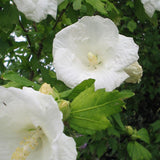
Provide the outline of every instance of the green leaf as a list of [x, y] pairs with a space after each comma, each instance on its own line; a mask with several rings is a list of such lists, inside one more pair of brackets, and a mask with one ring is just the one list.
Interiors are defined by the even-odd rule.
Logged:
[[66, 8], [69, 3], [69, 1], [67, 0], [63, 1], [58, 7], [59, 11], [61, 11]]
[[153, 123], [151, 125], [153, 129], [153, 133], [154, 132], [160, 129], [160, 120], [158, 120]]
[[73, 3], [73, 8], [74, 10], [78, 10], [81, 9], [81, 4], [82, 0], [74, 0]]
[[112, 117], [115, 122], [116, 122], [121, 129], [122, 130], [126, 129], [125, 128], [121, 120], [120, 114], [118, 113], [112, 116]]
[[112, 127], [110, 127], [110, 129], [109, 127], [107, 131], [109, 136], [113, 136], [113, 135], [119, 138], [120, 138], [120, 132], [114, 128]]
[[151, 153], [145, 148], [140, 144], [138, 142], [134, 141], [135, 142], [129, 142], [127, 146], [127, 150], [129, 155], [132, 159], [133, 160], [150, 160], [152, 157]]
[[135, 21], [132, 20], [130, 21], [129, 22], [127, 25], [128, 30], [129, 28], [129, 31], [134, 32], [134, 31], [137, 27], [137, 25]]
[[83, 145], [88, 142], [90, 137], [86, 136], [78, 136], [73, 139], [76, 141], [76, 145], [77, 147], [81, 147]]
[[156, 134], [155, 136], [156, 140], [155, 138], [155, 143], [160, 143], [160, 134]]
[[96, 146], [96, 151], [99, 159], [104, 153], [105, 153], [107, 149], [106, 142], [104, 141], [100, 141]]
[[119, 14], [120, 13], [118, 9], [117, 9], [115, 5], [107, 0], [107, 11], [112, 11], [112, 14]]
[[12, 28], [16, 26], [14, 25], [18, 23], [18, 12], [15, 6], [11, 5], [6, 5], [3, 10], [0, 10], [0, 29], [5, 32], [5, 33], [10, 32], [14, 29]]
[[145, 21], [147, 17], [145, 13], [143, 5], [140, 0], [135, 0], [134, 2], [135, 8], [134, 6], [135, 11], [135, 14], [139, 20], [140, 19], [143, 23]]
[[71, 101], [81, 93], [81, 92], [90, 87], [94, 84], [95, 80], [93, 79], [87, 79], [89, 80], [85, 80], [78, 85], [74, 88], [73, 88], [72, 92], [68, 95], [68, 99]]
[[65, 90], [69, 88], [62, 82], [58, 80], [57, 81], [56, 74], [54, 71], [49, 71], [51, 70], [44, 68], [46, 67], [40, 66], [39, 67], [42, 74], [43, 81], [47, 83], [52, 85], [53, 86], [60, 92], [64, 91]]
[[18, 88], [22, 88], [23, 86], [22, 85], [15, 82], [8, 82], [7, 84], [3, 85], [5, 88], [13, 87]]
[[106, 128], [111, 126], [111, 124], [107, 117], [112, 115], [121, 111], [121, 108], [124, 104], [125, 103], [121, 100], [125, 98], [125, 97], [123, 93], [117, 91], [109, 92], [105, 92], [105, 89], [100, 89], [96, 91], [95, 90], [93, 84], [91, 87], [85, 90], [78, 95], [71, 103], [71, 113], [69, 121], [71, 127], [76, 130], [80, 133], [85, 134], [92, 134], [99, 130], [101, 130], [106, 129]]
[[24, 77], [22, 77], [18, 74], [11, 71], [4, 73], [2, 76], [3, 79], [8, 80], [9, 80], [18, 84], [22, 86], [31, 87], [32, 87], [36, 90], [39, 90], [40, 87], [41, 86], [29, 80]]
[[110, 148], [111, 146], [112, 151], [111, 155], [112, 155], [117, 151], [118, 147], [118, 143], [115, 137], [109, 137], [108, 141]]
[[1, 43], [0, 48], [0, 54], [4, 55], [7, 51], [9, 47], [9, 46], [8, 42], [3, 40], [0, 38], [0, 45]]
[[59, 95], [61, 99], [65, 99], [71, 94], [72, 90], [70, 89], [59, 93]]
[[139, 139], [149, 144], [150, 142], [148, 131], [144, 128], [141, 129], [137, 131], [137, 135], [139, 136]]
[[87, 0], [85, 1], [89, 4], [95, 9], [99, 12], [103, 14], [106, 14], [107, 13], [105, 8], [105, 4], [99, 0]]
[[128, 7], [132, 8], [134, 7], [134, 2], [132, 1], [127, 1], [126, 4], [126, 6], [130, 6]]

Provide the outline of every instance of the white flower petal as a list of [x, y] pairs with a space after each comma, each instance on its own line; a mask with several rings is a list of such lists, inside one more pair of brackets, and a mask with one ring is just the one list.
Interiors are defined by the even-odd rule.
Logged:
[[14, 0], [15, 3], [19, 11], [23, 12], [27, 18], [36, 22], [39, 22], [47, 17], [48, 14], [55, 18], [56, 18], [57, 10], [57, 5], [61, 3], [61, 2], [65, 0], [59, 0], [57, 3], [57, 0]]
[[58, 5], [62, 3], [64, 0], [57, 0], [58, 4]]
[[55, 56], [54, 65], [56, 69], [56, 71], [57, 79], [61, 80], [68, 86], [72, 88], [78, 84], [82, 81], [87, 78], [86, 73], [86, 68], [78, 58], [72, 53], [64, 49], [60, 49], [58, 50], [57, 51], [57, 56]]
[[[32, 119], [32, 123], [36, 126], [42, 126], [43, 130], [48, 137], [54, 137], [55, 140], [63, 130], [62, 115], [62, 113], [60, 112], [57, 104], [51, 95], [46, 95], [39, 92], [32, 90], [34, 89], [24, 87], [23, 89], [28, 96], [27, 98], [32, 99], [34, 98], [31, 97], [35, 97], [34, 99], [35, 99], [34, 103], [32, 102], [33, 105], [35, 102], [35, 107], [32, 105], [31, 111], [32, 110], [34, 111], [30, 112], [30, 115]], [[39, 108], [39, 113], [36, 109], [36, 106], [40, 107]]]
[[35, 159], [40, 160], [52, 160], [52, 153], [54, 153], [54, 150], [52, 149], [52, 145], [51, 145], [46, 137], [44, 138], [43, 138], [41, 143], [36, 150], [33, 151], [35, 152], [31, 152], [33, 153], [29, 155], [28, 158], [30, 160], [37, 160]]
[[[19, 143], [25, 141], [24, 138], [29, 136], [30, 138], [32, 131], [29, 130], [36, 130], [39, 126], [42, 130], [43, 136], [36, 149], [27, 157], [31, 160], [37, 160], [35, 159], [44, 160], [52, 160], [51, 158], [54, 151], [52, 148], [52, 144], [58, 141], [61, 137], [63, 132], [62, 113], [60, 112], [57, 104], [52, 97], [53, 96], [43, 94], [30, 88], [23, 88], [23, 90], [15, 88], [8, 88], [0, 87], [0, 124], [1, 128], [0, 137], [0, 159], [6, 160], [11, 159], [12, 154], [16, 151], [17, 147], [21, 147]], [[40, 136], [38, 130], [36, 133]], [[57, 159], [60, 160], [62, 159]]]
[[117, 49], [116, 47], [115, 54], [117, 54], [113, 57], [112, 62], [113, 67], [115, 67], [115, 70], [119, 70], [120, 68], [120, 70], [127, 67], [128, 66], [138, 60], [139, 56], [138, 57], [138, 52], [139, 46], [134, 43], [133, 38], [128, 37], [121, 35], [119, 35], [119, 40], [117, 44]]
[[155, 8], [154, 7], [151, 3], [147, 2], [149, 3], [145, 3], [144, 6], [145, 11], [149, 17], [152, 17], [155, 11]]
[[[0, 159], [6, 160], [10, 160], [11, 158], [12, 153], [14, 152], [19, 145], [19, 144], [25, 136], [24, 134], [20, 133], [11, 132], [13, 131], [11, 130], [9, 131], [4, 133], [3, 131], [3, 127], [1, 130], [0, 137]], [[7, 125], [7, 121], [6, 121], [3, 125]], [[2, 125], [2, 124], [0, 124], [1, 127]]]
[[160, 0], [151, 0], [151, 4], [152, 3], [156, 10], [160, 11]]
[[111, 91], [120, 86], [125, 80], [125, 79], [129, 77], [128, 74], [127, 74], [123, 71], [117, 72], [102, 70], [102, 71], [98, 73], [100, 74], [95, 74], [95, 78], [94, 76], [92, 77], [97, 80], [95, 82], [95, 87], [96, 91], [98, 89], [105, 88], [106, 91]]
[[[11, 120], [6, 126], [8, 125], [15, 130], [15, 132], [24, 128], [24, 126], [29, 126], [29, 124], [33, 124], [36, 128], [39, 125], [43, 127], [44, 133], [46, 129], [46, 131], [49, 137], [57, 137], [58, 133], [60, 133], [63, 131], [62, 114], [59, 110], [57, 103], [54, 100], [51, 95], [45, 95], [30, 88], [25, 88], [22, 90], [15, 88], [10, 88], [6, 89], [2, 87], [0, 87], [1, 92], [0, 97], [1, 95], [1, 104], [4, 103], [6, 104], [6, 108], [2, 108], [5, 110], [5, 115], [6, 119], [10, 119]], [[20, 120], [23, 119], [23, 121]]]
[[150, 17], [152, 17], [155, 11], [156, 10], [160, 11], [160, 1], [158, 0], [141, 0], [142, 4], [143, 3], [145, 11], [148, 15]]
[[[109, 49], [114, 46], [116, 42], [118, 39], [118, 32], [117, 28], [112, 21], [106, 18], [106, 19], [103, 18], [99, 16], [89, 17], [86, 16], [81, 19], [76, 23], [71, 25], [71, 26], [65, 28], [59, 32], [54, 40], [53, 47], [53, 55], [55, 54], [57, 49], [62, 48], [68, 48], [77, 55], [86, 54], [93, 51], [98, 53], [99, 55], [99, 51], [103, 49], [101, 48]], [[95, 45], [92, 44], [97, 44]]]
[[74, 139], [65, 135], [66, 134], [62, 134], [61, 138], [56, 142], [52, 144], [52, 147], [55, 152], [53, 153], [52, 158], [54, 160], [76, 160], [77, 155], [76, 146]]

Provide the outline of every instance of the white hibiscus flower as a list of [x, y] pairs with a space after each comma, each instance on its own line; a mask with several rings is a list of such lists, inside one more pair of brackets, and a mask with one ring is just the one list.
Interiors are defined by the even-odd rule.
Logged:
[[155, 11], [155, 10], [160, 11], [160, 0], [141, 0], [142, 4], [143, 3], [145, 11], [148, 15], [150, 17], [152, 17]]
[[119, 34], [116, 25], [109, 19], [98, 16], [94, 16], [90, 17], [87, 16], [82, 18], [74, 24], [65, 28], [58, 33], [55, 38], [53, 44], [53, 49], [54, 65], [58, 79], [64, 82], [68, 87], [72, 88], [84, 80], [91, 78], [95, 79], [95, 89], [104, 88], [108, 91], [111, 91], [120, 85], [124, 81], [130, 76], [124, 71], [124, 69], [138, 60], [138, 46], [134, 43], [133, 38], [126, 37]]
[[47, 17], [48, 14], [52, 16], [52, 17], [56, 19], [57, 10], [57, 6], [62, 2], [65, 0], [14, 0], [15, 3], [19, 11], [21, 11], [26, 17], [26, 18], [36, 22], [39, 22]]
[[0, 159], [3, 160], [65, 160], [75, 160], [77, 155], [75, 143], [72, 137], [68, 137], [63, 133], [64, 126], [62, 122], [62, 114], [59, 110], [57, 104], [51, 95], [45, 95], [41, 93], [30, 88], [24, 88], [23, 90], [15, 88], [7, 88], [0, 87]]

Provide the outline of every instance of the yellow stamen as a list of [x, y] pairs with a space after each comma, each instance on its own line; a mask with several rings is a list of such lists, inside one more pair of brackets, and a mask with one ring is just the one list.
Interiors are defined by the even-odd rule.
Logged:
[[25, 136], [24, 141], [20, 142], [21, 147], [16, 148], [16, 150], [12, 155], [11, 160], [26, 160], [26, 159], [33, 150], [38, 146], [39, 142], [39, 141], [42, 137], [44, 134], [40, 127], [39, 126], [36, 130], [32, 131], [31, 130], [32, 134], [28, 137], [26, 137]]
[[92, 66], [98, 65], [99, 64], [98, 59], [98, 57], [91, 52], [89, 52], [88, 55], [89, 64]]

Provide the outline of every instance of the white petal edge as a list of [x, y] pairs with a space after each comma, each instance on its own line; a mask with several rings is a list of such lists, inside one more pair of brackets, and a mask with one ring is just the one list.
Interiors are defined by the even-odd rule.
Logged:
[[117, 47], [115, 51], [116, 53], [114, 54], [116, 54], [112, 61], [113, 61], [112, 66], [113, 66], [113, 70], [118, 71], [123, 69], [127, 67], [138, 60], [139, 56], [138, 57], [138, 52], [139, 46], [134, 42], [133, 38], [124, 36], [123, 35], [119, 35], [119, 41]]
[[76, 148], [76, 144], [73, 138], [69, 137], [64, 134], [62, 134], [60, 138], [59, 137], [58, 141], [52, 144], [53, 153], [52, 158], [54, 160], [76, 160], [77, 154]]
[[94, 51], [96, 49], [98, 50], [99, 48], [106, 47], [106, 45], [109, 49], [110, 47], [114, 47], [118, 39], [118, 30], [115, 24], [109, 19], [100, 17], [101, 16], [92, 16], [90, 17], [86, 16], [82, 18], [77, 22], [63, 29], [59, 32], [57, 33], [55, 38], [53, 42], [53, 57], [55, 54], [57, 49], [62, 48], [68, 48], [77, 54], [86, 54], [90, 51]]
[[56, 19], [57, 12], [57, 8], [58, 4], [59, 4], [65, 0], [59, 0], [57, 3], [57, 0], [39, 0], [34, 2], [34, 0], [14, 0], [15, 3], [19, 11], [21, 11], [25, 15], [27, 19], [29, 19], [38, 23], [39, 22], [42, 20], [46, 19], [46, 18], [48, 14], [52, 16], [52, 17]]
[[95, 84], [95, 90], [105, 88], [106, 91], [112, 91], [116, 88], [118, 87], [129, 77], [128, 74], [127, 74], [123, 71], [115, 72], [113, 71], [101, 70], [101, 72], [97, 74], [94, 75], [93, 78], [96, 79]]

